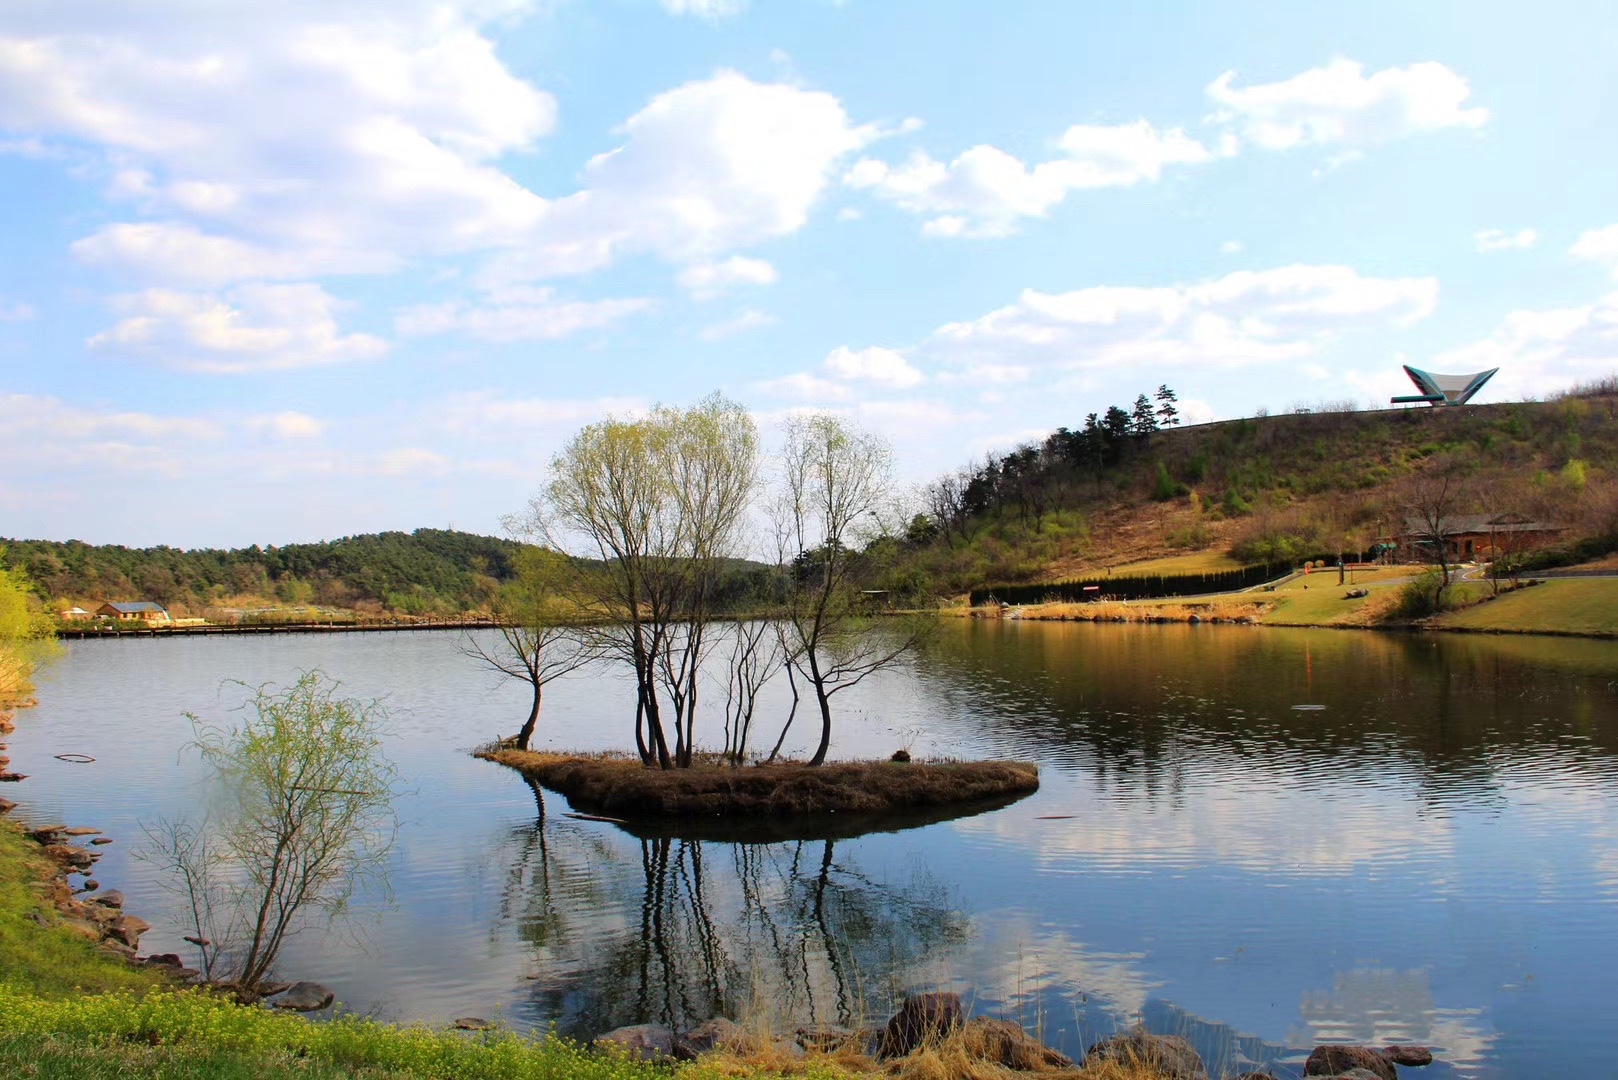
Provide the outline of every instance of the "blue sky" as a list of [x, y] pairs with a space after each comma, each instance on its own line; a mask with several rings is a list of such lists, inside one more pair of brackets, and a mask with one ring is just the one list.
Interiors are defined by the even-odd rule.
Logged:
[[765, 432], [794, 409], [832, 408], [892, 438], [901, 475], [914, 482], [1168, 383], [1192, 420], [1350, 398], [1369, 405], [1402, 391], [1401, 361], [1446, 372], [1502, 368], [1479, 401], [1538, 397], [1618, 368], [1618, 9], [1607, 3], [917, 3], [864, 0], [289, 0], [261, 3], [7, 1], [0, 10], [0, 450], [0, 535], [183, 546], [277, 543], [425, 524], [493, 533], [541, 481], [548, 456], [581, 424], [659, 402], [685, 404], [717, 389], [751, 407]]

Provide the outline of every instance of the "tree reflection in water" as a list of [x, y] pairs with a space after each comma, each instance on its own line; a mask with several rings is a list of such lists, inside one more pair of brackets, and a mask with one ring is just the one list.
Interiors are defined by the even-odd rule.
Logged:
[[930, 970], [969, 938], [969, 920], [951, 905], [944, 884], [920, 869], [898, 884], [875, 879], [838, 852], [846, 840], [829, 839], [760, 843], [627, 836], [605, 825], [545, 816], [543, 794], [535, 791], [541, 814], [533, 826], [513, 832], [515, 855], [499, 912], [532, 952], [537, 975], [523, 1018], [583, 1039], [624, 1024], [655, 1022], [679, 1028], [715, 1016], [760, 1020], [779, 1030], [803, 1024], [860, 1025], [885, 1012], [925, 967]]

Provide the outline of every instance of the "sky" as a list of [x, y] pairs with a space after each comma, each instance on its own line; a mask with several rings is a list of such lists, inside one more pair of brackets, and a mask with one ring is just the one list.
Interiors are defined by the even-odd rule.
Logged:
[[189, 547], [288, 543], [378, 530], [441, 526], [494, 534], [543, 481], [548, 460], [583, 424], [721, 392], [751, 409], [768, 444], [781, 418], [806, 408], [835, 411], [891, 439], [901, 480], [912, 484], [1168, 385], [1191, 422], [1412, 392], [1400, 364], [1456, 373], [1501, 368], [1478, 402], [1543, 397], [1618, 368], [1618, 6], [1607, 2], [1126, 3], [920, 0], [0, 0], [0, 536]]

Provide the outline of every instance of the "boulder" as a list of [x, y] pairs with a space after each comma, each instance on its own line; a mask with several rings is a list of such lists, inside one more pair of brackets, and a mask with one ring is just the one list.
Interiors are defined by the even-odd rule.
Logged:
[[151, 924], [136, 916], [128, 915], [120, 915], [109, 924], [109, 936], [114, 938], [133, 948], [138, 948], [139, 939], [142, 934], [151, 928]]
[[744, 1054], [755, 1052], [759, 1047], [759, 1040], [751, 1036], [738, 1025], [725, 1018], [714, 1018], [676, 1036], [672, 1044], [672, 1054], [677, 1060], [691, 1061], [704, 1054], [716, 1051], [723, 1051]]
[[979, 1016], [971, 1019], [964, 1026], [965, 1042], [969, 1052], [975, 1057], [994, 1062], [1014, 1071], [1041, 1071], [1055, 1069], [1070, 1069], [1074, 1063], [1070, 1058], [1045, 1046], [1027, 1034], [1021, 1026], [1009, 1021]]
[[102, 937], [102, 928], [94, 922], [89, 920], [76, 918], [65, 918], [61, 924], [69, 933], [88, 941], [99, 942]]
[[1154, 1035], [1138, 1030], [1129, 1034], [1112, 1036], [1091, 1046], [1084, 1059], [1085, 1066], [1109, 1063], [1150, 1067], [1164, 1080], [1209, 1080], [1206, 1068], [1199, 1055], [1185, 1039], [1175, 1036]]
[[99, 846], [111, 844], [114, 841], [110, 838], [102, 836], [98, 836], [90, 840], [89, 843], [93, 845]]
[[14, 802], [0, 797], [0, 815], [9, 814], [18, 805]]
[[885, 1027], [878, 1051], [880, 1057], [902, 1057], [927, 1042], [945, 1038], [964, 1024], [964, 1012], [959, 994], [945, 992], [909, 995]]
[[1433, 1060], [1433, 1056], [1428, 1048], [1422, 1046], [1408, 1045], [1394, 1045], [1386, 1047], [1382, 1051], [1383, 1056], [1396, 1065], [1419, 1067], [1430, 1065]]
[[1306, 1061], [1304, 1076], [1309, 1077], [1337, 1077], [1355, 1068], [1367, 1070], [1380, 1080], [1397, 1080], [1397, 1075], [1393, 1064], [1378, 1050], [1363, 1046], [1345, 1045], [1320, 1045], [1315, 1048]]
[[141, 966], [154, 967], [182, 968], [184, 965], [182, 959], [176, 954], [169, 953], [165, 954], [155, 954], [144, 957], [140, 960]]
[[911, 755], [906, 749], [898, 749], [890, 756], [890, 761], [897, 763], [907, 763], [911, 761]]
[[320, 984], [308, 981], [300, 981], [292, 984], [273, 1004], [275, 1008], [306, 1012], [327, 1008], [332, 1004], [335, 996], [332, 990]]
[[27, 779], [27, 775], [8, 771], [0, 771], [0, 782], [20, 782]]
[[485, 1019], [474, 1017], [463, 1017], [454, 1019], [453, 1026], [457, 1030], [480, 1031], [491, 1029], [492, 1025]]
[[598, 1046], [616, 1046], [632, 1058], [648, 1060], [672, 1055], [675, 1034], [668, 1028], [654, 1023], [621, 1027], [596, 1038], [593, 1043]]
[[62, 866], [86, 871], [93, 865], [94, 859], [90, 851], [74, 846], [65, 844], [49, 843], [44, 848], [44, 854]]
[[118, 890], [109, 890], [93, 898], [89, 903], [113, 909], [122, 909], [124, 902], [124, 895]]
[[63, 835], [73, 837], [95, 836], [100, 834], [102, 830], [86, 827], [72, 827], [61, 830]]

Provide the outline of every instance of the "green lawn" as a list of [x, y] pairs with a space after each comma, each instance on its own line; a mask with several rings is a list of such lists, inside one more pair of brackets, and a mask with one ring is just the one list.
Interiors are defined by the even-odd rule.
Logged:
[[1514, 591], [1487, 602], [1441, 616], [1433, 622], [1437, 626], [1481, 630], [1618, 635], [1618, 578], [1569, 578], [1545, 581], [1532, 587]]
[[1204, 551], [1111, 566], [1111, 575], [1115, 577], [1214, 573], [1240, 569], [1245, 565], [1222, 550]]

